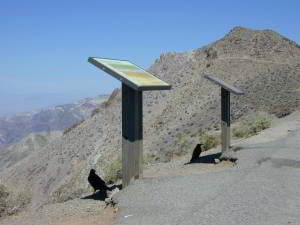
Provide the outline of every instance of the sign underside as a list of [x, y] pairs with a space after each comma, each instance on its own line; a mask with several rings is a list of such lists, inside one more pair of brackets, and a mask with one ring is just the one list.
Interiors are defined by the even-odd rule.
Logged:
[[209, 80], [225, 89], [230, 92], [236, 95], [244, 95], [244, 92], [238, 88], [226, 83], [222, 80], [212, 75], [209, 75], [205, 74], [204, 77]]
[[102, 70], [113, 76], [119, 80], [123, 83], [131, 87], [136, 90], [167, 90], [171, 88], [171, 86], [138, 66], [128, 61], [124, 60], [119, 60], [103, 58], [90, 57], [88, 61]]

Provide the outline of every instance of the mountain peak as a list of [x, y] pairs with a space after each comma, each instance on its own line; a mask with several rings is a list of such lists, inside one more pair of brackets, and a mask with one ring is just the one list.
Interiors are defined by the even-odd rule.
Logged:
[[300, 46], [295, 42], [280, 34], [270, 29], [258, 30], [237, 26], [232, 29], [221, 39], [203, 48], [209, 49], [213, 49], [213, 51], [217, 52], [217, 55], [223, 57], [234, 57], [241, 58], [248, 57], [273, 61], [282, 61], [282, 59], [287, 62], [293, 62], [299, 60], [300, 50]]
[[238, 26], [236, 26], [232, 28], [229, 32], [230, 33], [243, 32], [247, 32], [252, 31], [254, 30], [246, 27]]
[[277, 42], [277, 44], [282, 44], [279, 42], [284, 42], [288, 44], [292, 45], [295, 47], [299, 47], [299, 45], [295, 42], [275, 31], [270, 29], [264, 29], [260, 30], [256, 29], [252, 29], [245, 27], [239, 26], [232, 28], [224, 37], [223, 39], [239, 38], [245, 41], [250, 41], [261, 40], [266, 41]]
[[281, 36], [280, 34], [275, 31], [274, 31], [270, 29], [253, 29], [245, 27], [240, 26], [236, 26], [232, 28], [226, 36], [230, 35], [234, 35], [241, 34], [239, 35], [248, 34], [259, 34], [257, 33], [263, 34], [261, 33], [268, 34], [272, 34], [277, 36]]

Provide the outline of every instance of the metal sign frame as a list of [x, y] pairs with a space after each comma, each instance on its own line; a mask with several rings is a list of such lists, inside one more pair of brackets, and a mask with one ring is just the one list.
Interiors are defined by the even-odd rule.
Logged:
[[[165, 82], [156, 77], [142, 68], [131, 62], [126, 60], [113, 59], [105, 58], [93, 57], [89, 57], [88, 61], [105, 72], [109, 74], [128, 86], [138, 91], [157, 90], [170, 90], [171, 86]], [[121, 62], [126, 63], [143, 73], [144, 77], [148, 76], [149, 80], [156, 81], [155, 84], [148, 84], [141, 85], [133, 81], [123, 72], [113, 68], [113, 67], [109, 66], [109, 63], [104, 63], [100, 61], [106, 61], [106, 60], [111, 62], [111, 63], [115, 62], [116, 63]], [[160, 85], [156, 84], [160, 82]]]
[[209, 80], [218, 85], [221, 87], [221, 135], [222, 153], [224, 154], [229, 151], [230, 147], [230, 93], [232, 93], [236, 95], [244, 95], [245, 93], [241, 90], [238, 88], [231, 85], [212, 75], [209, 75], [205, 74], [204, 77]]
[[[102, 58], [89, 57], [88, 61], [105, 72], [109, 74], [117, 79], [122, 82], [122, 177], [122, 186], [124, 187], [128, 186], [133, 179], [139, 179], [143, 177], [143, 101], [142, 92], [152, 90], [167, 90], [171, 89], [171, 85], [167, 84], [166, 82], [162, 81], [153, 75], [145, 71], [145, 72], [153, 81], [153, 77], [163, 85], [140, 85], [133, 82], [121, 73], [100, 62], [100, 61], [96, 59], [104, 59]], [[133, 65], [144, 71], [143, 69], [131, 63]], [[126, 61], [124, 60], [114, 60], [117, 61]], [[113, 60], [111, 59], [105, 59], [108, 60]]]

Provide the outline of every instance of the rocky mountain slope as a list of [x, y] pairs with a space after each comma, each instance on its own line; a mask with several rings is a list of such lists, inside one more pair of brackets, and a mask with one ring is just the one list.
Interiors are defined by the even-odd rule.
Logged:
[[23, 113], [12, 116], [6, 117], [0, 117], [0, 148], [20, 140], [31, 133], [40, 132], [58, 131], [63, 130], [89, 117], [92, 111], [100, 105], [108, 96], [101, 95], [94, 98], [87, 98], [78, 102], [69, 104], [61, 105], [45, 109], [27, 113]]
[[32, 133], [27, 136], [17, 143], [9, 146], [1, 151], [0, 152], [0, 170], [4, 170], [7, 168], [12, 167], [12, 166], [28, 156], [32, 154], [47, 145], [54, 141], [58, 138], [62, 136], [62, 132], [60, 131], [52, 131], [50, 132]]
[[[148, 70], [173, 86], [171, 91], [144, 92], [144, 153], [147, 158], [156, 161], [168, 161], [177, 156], [191, 151], [195, 144], [199, 142], [199, 136], [203, 133], [218, 127], [220, 122], [220, 89], [203, 78], [203, 74], [213, 74], [226, 81], [239, 87], [245, 91], [247, 95], [240, 97], [232, 96], [232, 119], [235, 120], [246, 114], [255, 111], [263, 111], [280, 116], [291, 112], [299, 107], [300, 101], [300, 93], [294, 91], [300, 87], [300, 46], [277, 33], [270, 30], [253, 30], [240, 27], [236, 27], [223, 38], [211, 44], [190, 52], [162, 54]], [[102, 104], [95, 115], [53, 142], [25, 157], [17, 163], [1, 171], [2, 182], [9, 185], [28, 187], [32, 194], [31, 207], [35, 208], [48, 202], [63, 201], [79, 195], [88, 188], [86, 178], [90, 168], [95, 168], [99, 171], [100, 175], [104, 175], [103, 169], [110, 165], [113, 160], [118, 158], [121, 152], [121, 96], [119, 90], [115, 90], [108, 101]]]

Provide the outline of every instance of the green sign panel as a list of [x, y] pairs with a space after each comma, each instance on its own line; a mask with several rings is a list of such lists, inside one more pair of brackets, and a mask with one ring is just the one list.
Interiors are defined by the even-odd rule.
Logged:
[[137, 90], [167, 90], [171, 88], [171, 86], [165, 82], [159, 79], [153, 75], [134, 64], [128, 61], [124, 60], [120, 60], [101, 58], [96, 58], [92, 57], [88, 59], [90, 62], [99, 68], [113, 76], [129, 86]]

